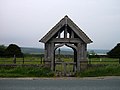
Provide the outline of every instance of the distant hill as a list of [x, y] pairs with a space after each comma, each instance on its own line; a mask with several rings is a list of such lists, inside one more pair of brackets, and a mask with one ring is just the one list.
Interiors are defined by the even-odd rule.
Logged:
[[[43, 54], [44, 53], [44, 49], [40, 48], [33, 48], [25, 47], [21, 47], [21, 51], [26, 54]], [[72, 50], [66, 49], [65, 50], [61, 50], [61, 54], [70, 55], [71, 55], [73, 54]], [[57, 49], [56, 52], [57, 53], [58, 53]]]
[[26, 54], [43, 54], [44, 53], [44, 49], [38, 48], [33, 48], [25, 47], [21, 47], [21, 51]]
[[90, 53], [94, 51], [97, 55], [103, 55], [107, 54], [107, 52], [111, 51], [109, 50], [97, 49], [88, 49], [89, 54]]
[[[33, 48], [25, 47], [21, 47], [22, 52], [26, 54], [43, 54], [44, 53], [44, 49], [40, 48]], [[95, 49], [88, 49], [88, 52], [93, 52], [93, 50], [96, 54], [100, 55], [98, 54], [106, 54], [109, 50]], [[70, 49], [61, 49], [61, 54], [67, 55], [70, 54], [68, 55], [73, 55], [73, 51]], [[57, 49], [56, 52], [57, 53], [58, 53]]]

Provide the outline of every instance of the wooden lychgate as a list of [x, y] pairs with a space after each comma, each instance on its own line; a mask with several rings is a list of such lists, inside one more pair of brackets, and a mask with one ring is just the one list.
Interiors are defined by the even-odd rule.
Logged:
[[77, 71], [80, 71], [81, 69], [81, 61], [87, 61], [87, 44], [91, 43], [92, 42], [90, 38], [73, 22], [68, 16], [66, 16], [58, 22], [41, 40], [39, 40], [39, 42], [43, 42], [45, 45], [45, 64], [50, 67], [54, 72], [55, 68], [55, 50], [60, 47], [64, 45], [73, 49], [74, 53], [74, 61], [76, 68]]

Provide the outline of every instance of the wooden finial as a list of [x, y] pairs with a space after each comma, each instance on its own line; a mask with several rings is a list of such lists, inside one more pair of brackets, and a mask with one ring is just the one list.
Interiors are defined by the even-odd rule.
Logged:
[[65, 17], [68, 17], [66, 14]]

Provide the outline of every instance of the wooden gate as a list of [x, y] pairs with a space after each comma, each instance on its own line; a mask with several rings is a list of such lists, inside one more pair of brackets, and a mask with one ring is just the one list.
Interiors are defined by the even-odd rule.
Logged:
[[76, 63], [74, 62], [55, 62], [55, 71], [57, 76], [74, 76], [76, 71]]

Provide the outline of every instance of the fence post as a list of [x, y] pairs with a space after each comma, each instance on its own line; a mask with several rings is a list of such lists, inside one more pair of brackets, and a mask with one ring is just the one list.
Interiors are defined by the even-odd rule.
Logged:
[[40, 63], [42, 64], [42, 57], [41, 55], [41, 59]]
[[14, 55], [13, 63], [16, 64], [16, 55]]
[[119, 65], [120, 63], [120, 57], [119, 59]]
[[63, 63], [64, 67], [64, 76], [66, 76], [66, 65], [67, 67], [66, 63]]
[[24, 63], [24, 55], [23, 57], [23, 65]]
[[91, 59], [89, 57], [88, 61], [89, 59], [89, 64], [91, 64]]

